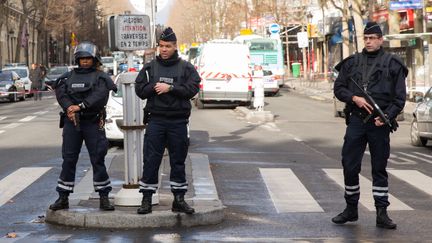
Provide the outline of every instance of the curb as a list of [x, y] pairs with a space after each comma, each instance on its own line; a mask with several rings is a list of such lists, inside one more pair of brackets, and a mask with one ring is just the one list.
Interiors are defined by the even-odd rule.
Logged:
[[194, 207], [195, 213], [190, 215], [171, 212], [170, 204], [173, 199], [167, 194], [161, 194], [161, 200], [158, 206], [153, 207], [153, 213], [142, 215], [136, 213], [137, 207], [132, 207], [116, 206], [116, 211], [100, 211], [98, 207], [98, 198], [81, 197], [81, 201], [78, 197], [75, 203], [70, 203], [70, 209], [54, 211], [47, 209], [45, 222], [52, 224], [86, 228], [107, 228], [120, 229], [151, 228], [181, 226], [187, 227], [218, 224], [224, 220], [224, 207], [219, 199], [210, 168], [208, 156], [204, 154], [189, 153], [188, 156], [191, 162], [192, 171], [191, 175], [193, 179], [191, 185], [193, 185], [194, 197], [186, 200]]
[[236, 107], [234, 111], [241, 114], [247, 121], [254, 123], [259, 123], [274, 122], [274, 115], [270, 112], [272, 111], [260, 111], [250, 110], [244, 107], [239, 107], [241, 106], [237, 107]]
[[195, 214], [190, 215], [172, 212], [167, 210], [163, 211], [153, 211], [152, 213], [144, 215], [137, 215], [135, 207], [127, 208], [116, 207], [116, 211], [110, 212], [104, 212], [97, 209], [91, 209], [83, 207], [74, 207], [68, 210], [59, 210], [57, 211], [47, 210], [46, 215], [46, 222], [59, 225], [89, 228], [113, 228], [120, 229], [143, 228], [171, 227], [176, 226], [183, 226], [187, 227], [205, 225], [218, 224], [223, 220], [224, 216], [223, 208], [220, 203], [215, 202], [213, 207], [194, 205], [196, 211]]

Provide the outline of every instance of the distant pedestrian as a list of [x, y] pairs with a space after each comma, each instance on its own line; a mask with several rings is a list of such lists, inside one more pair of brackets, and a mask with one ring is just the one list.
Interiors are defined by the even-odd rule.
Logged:
[[185, 161], [188, 151], [188, 121], [191, 111], [191, 99], [199, 90], [200, 77], [192, 64], [181, 59], [177, 53], [176, 36], [172, 29], [167, 27], [160, 36], [159, 47], [160, 54], [155, 59], [145, 65], [138, 75], [135, 88], [136, 94], [142, 99], [146, 99], [145, 118], [147, 125], [144, 140], [144, 157], [143, 174], [140, 183], [140, 191], [143, 195], [142, 204], [136, 213], [141, 214], [152, 213], [152, 195], [158, 188], [158, 173], [165, 147], [168, 148], [171, 168], [170, 177], [171, 190], [174, 195], [174, 200], [172, 204], [172, 211], [191, 214], [196, 211], [185, 202], [184, 197], [188, 187], [185, 172]]
[[29, 78], [31, 81], [31, 93], [33, 94], [34, 98], [34, 100], [41, 100], [42, 96], [40, 90], [41, 92], [42, 87], [43, 71], [40, 67], [40, 66], [35, 63], [34, 62], [31, 66], [30, 72], [29, 74]]
[[97, 69], [101, 62], [96, 46], [90, 42], [81, 42], [76, 48], [74, 52], [75, 60], [79, 67], [62, 75], [53, 85], [58, 103], [62, 107], [63, 112], [60, 118], [60, 124], [63, 130], [62, 158], [63, 156], [62, 170], [57, 185], [56, 190], [59, 194], [59, 198], [50, 207], [51, 210], [69, 209], [68, 195], [74, 191], [76, 167], [83, 142], [84, 141], [88, 151], [93, 171], [93, 182], [94, 190], [99, 193], [100, 199], [100, 209], [105, 211], [114, 210], [114, 206], [109, 201], [108, 195], [112, 189], [110, 180], [105, 165], [105, 158], [108, 148], [108, 143], [105, 132], [105, 120], [106, 114], [105, 107], [107, 103], [110, 90], [118, 91], [111, 78], [103, 72]]
[[[383, 42], [383, 34], [378, 24], [374, 22], [368, 22], [364, 30], [365, 47], [361, 53], [357, 53], [347, 58], [335, 67], [340, 73], [334, 83], [334, 94], [340, 100], [346, 103], [346, 107], [344, 111], [346, 117], [347, 127], [342, 150], [342, 161], [345, 185], [345, 200], [347, 205], [344, 211], [332, 219], [333, 223], [340, 224], [358, 220], [358, 203], [360, 196], [359, 174], [361, 169], [361, 163], [367, 144], [371, 155], [372, 176], [373, 180], [372, 193], [375, 201], [376, 213], [376, 226], [382, 228], [395, 229], [397, 225], [389, 218], [386, 208], [390, 205], [388, 198], [388, 175], [386, 169], [390, 152], [390, 133], [397, 129], [396, 117], [404, 108], [406, 97], [406, 90], [405, 81], [408, 71], [400, 58], [395, 55], [385, 52], [382, 46]], [[375, 100], [392, 124], [390, 128], [378, 115], [374, 106], [370, 104], [361, 90], [356, 86], [355, 81]]]

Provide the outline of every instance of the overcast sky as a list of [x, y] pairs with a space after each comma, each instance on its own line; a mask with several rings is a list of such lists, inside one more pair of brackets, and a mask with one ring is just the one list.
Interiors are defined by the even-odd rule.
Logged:
[[162, 24], [162, 25], [166, 23], [167, 22], [170, 11], [170, 9], [172, 5], [172, 0], [166, 0], [168, 1], [165, 8], [162, 9], [157, 12], [156, 17], [156, 23], [158, 24]]

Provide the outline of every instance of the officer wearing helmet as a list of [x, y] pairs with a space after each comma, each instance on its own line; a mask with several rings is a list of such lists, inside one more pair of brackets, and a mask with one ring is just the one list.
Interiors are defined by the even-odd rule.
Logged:
[[85, 142], [90, 158], [93, 170], [93, 183], [95, 191], [100, 193], [100, 209], [107, 211], [114, 210], [114, 206], [110, 204], [108, 197], [109, 193], [112, 189], [110, 181], [104, 161], [108, 147], [108, 142], [106, 138], [104, 126], [105, 124], [105, 106], [108, 100], [110, 90], [117, 91], [117, 87], [109, 76], [98, 69], [101, 63], [97, 48], [92, 42], [82, 42], [76, 48], [74, 52], [74, 57], [78, 67], [63, 75], [56, 81], [54, 85], [57, 101], [63, 110], [60, 117], [60, 127], [63, 128], [63, 135], [62, 154], [63, 160], [62, 169], [56, 189], [59, 194], [59, 198], [50, 207], [51, 210], [59, 210], [69, 208], [68, 195], [74, 191], [76, 166], [83, 141]]

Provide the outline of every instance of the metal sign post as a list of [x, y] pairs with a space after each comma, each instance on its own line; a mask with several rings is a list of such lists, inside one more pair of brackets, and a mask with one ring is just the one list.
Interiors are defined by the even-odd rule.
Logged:
[[[125, 170], [125, 182], [122, 189], [115, 195], [115, 204], [121, 206], [140, 206], [142, 196], [139, 192], [139, 181], [142, 174], [144, 129], [143, 118], [143, 101], [135, 95], [135, 81], [133, 80], [122, 81], [123, 103], [123, 125], [119, 127], [124, 131]], [[142, 50], [151, 48], [151, 37], [150, 18], [146, 15], [119, 15], [114, 17], [110, 23], [110, 42], [112, 49], [125, 51], [128, 58], [128, 69], [133, 68], [133, 51]], [[158, 203], [158, 194], [154, 194], [153, 203]]]

